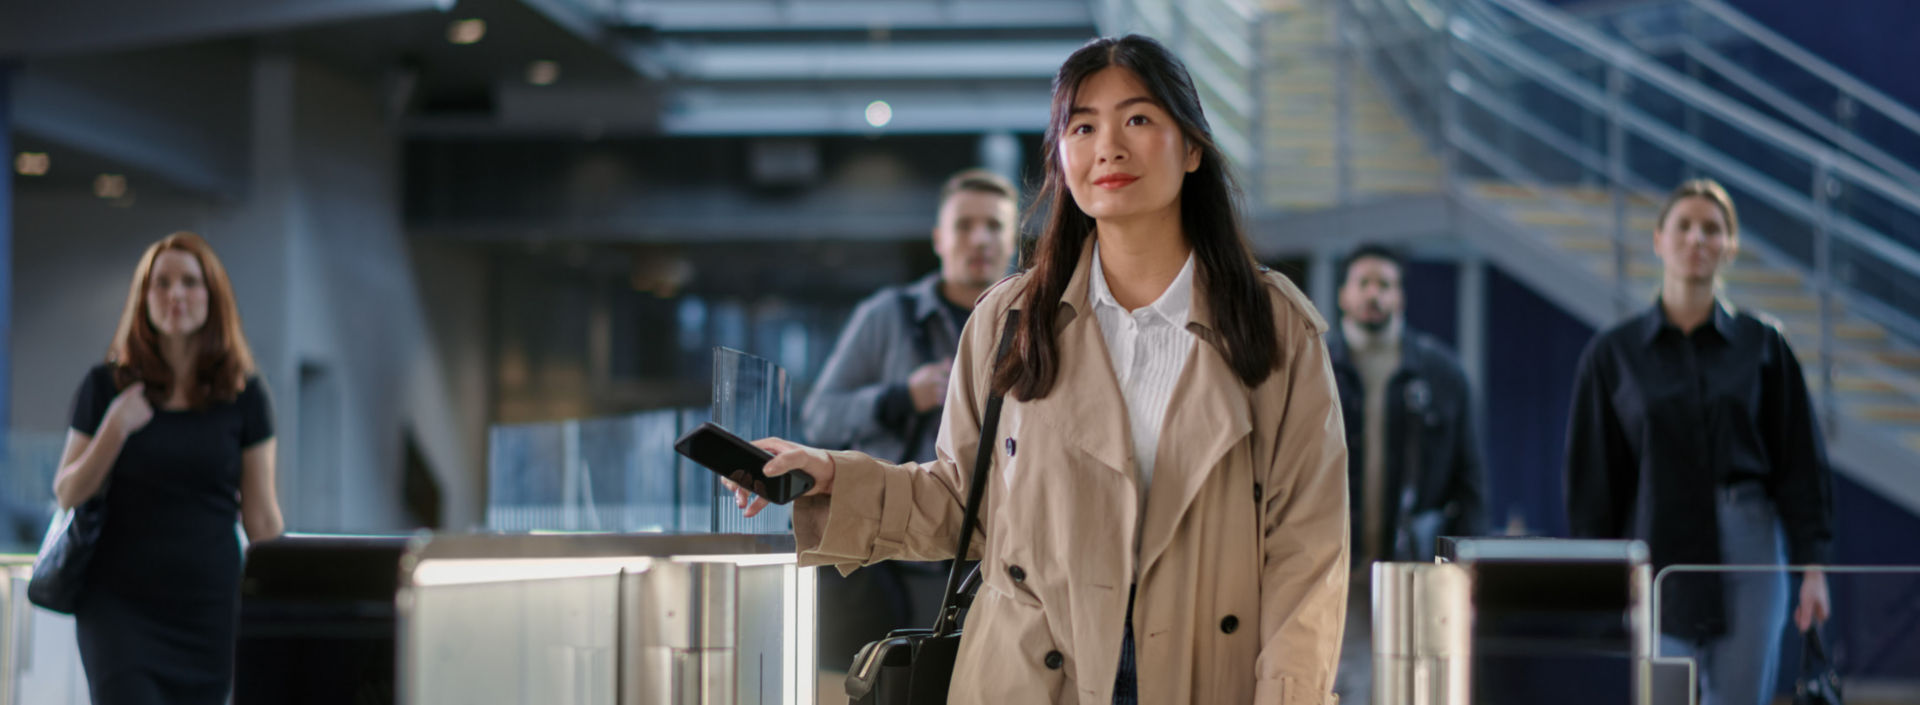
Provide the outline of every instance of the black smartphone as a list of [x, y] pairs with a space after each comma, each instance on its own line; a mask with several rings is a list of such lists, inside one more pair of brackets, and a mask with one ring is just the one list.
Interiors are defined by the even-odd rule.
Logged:
[[815, 485], [814, 478], [803, 471], [796, 470], [771, 478], [764, 475], [763, 468], [773, 455], [751, 444], [713, 422], [706, 422], [686, 433], [674, 444], [677, 452], [742, 487], [776, 504], [786, 504], [803, 495]]

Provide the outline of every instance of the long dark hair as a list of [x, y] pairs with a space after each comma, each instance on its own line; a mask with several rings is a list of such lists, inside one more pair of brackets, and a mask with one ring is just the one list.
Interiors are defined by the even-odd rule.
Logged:
[[190, 408], [201, 409], [212, 403], [233, 401], [245, 386], [247, 376], [255, 371], [249, 346], [243, 334], [237, 304], [227, 273], [210, 246], [195, 233], [182, 231], [171, 234], [147, 248], [136, 266], [123, 312], [106, 359], [114, 365], [116, 389], [124, 389], [137, 382], [145, 382], [147, 398], [158, 408], [171, 396], [176, 380], [172, 369], [160, 352], [160, 335], [151, 325], [146, 297], [155, 261], [164, 252], [181, 251], [193, 256], [200, 264], [204, 286], [208, 292], [207, 319], [196, 334], [198, 354], [193, 366], [195, 385], [185, 391]]
[[1259, 385], [1280, 363], [1271, 303], [1244, 234], [1237, 206], [1239, 192], [1214, 141], [1189, 74], [1182, 63], [1166, 47], [1149, 37], [1131, 35], [1093, 40], [1069, 56], [1054, 79], [1050, 121], [1045, 138], [1044, 182], [1029, 212], [1029, 218], [1045, 209], [1045, 221], [1030, 267], [1032, 275], [1020, 298], [1024, 315], [1017, 328], [1012, 348], [992, 372], [992, 389], [1027, 401], [1049, 395], [1061, 369], [1056, 338], [1057, 304], [1072, 277], [1087, 238], [1094, 232], [1095, 222], [1072, 199], [1058, 155], [1058, 146], [1080, 87], [1087, 78], [1108, 67], [1122, 67], [1134, 73], [1179, 126], [1188, 144], [1201, 152], [1200, 167], [1184, 176], [1180, 194], [1182, 231], [1196, 254], [1198, 279], [1212, 313], [1225, 357], [1239, 378], [1249, 387]]

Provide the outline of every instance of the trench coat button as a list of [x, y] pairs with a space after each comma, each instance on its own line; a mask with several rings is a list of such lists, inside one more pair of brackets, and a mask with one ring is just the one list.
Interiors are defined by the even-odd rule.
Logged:
[[1051, 670], [1059, 670], [1063, 665], [1064, 661], [1064, 657], [1058, 650], [1047, 652], [1043, 662], [1047, 668]]
[[1263, 488], [1261, 484], [1255, 483], [1253, 487], [1253, 497], [1256, 502], [1262, 501], [1263, 497]]
[[1221, 621], [1220, 626], [1223, 633], [1227, 634], [1231, 634], [1235, 632], [1239, 625], [1239, 621], [1236, 616], [1229, 615]]
[[1013, 457], [1016, 452], [1016, 442], [1014, 438], [1008, 437], [1005, 442], [1006, 451], [1009, 458]]
[[1023, 568], [1017, 565], [1013, 565], [1008, 568], [1008, 573], [1012, 580], [1017, 583], [1023, 583], [1026, 578], [1026, 574]]

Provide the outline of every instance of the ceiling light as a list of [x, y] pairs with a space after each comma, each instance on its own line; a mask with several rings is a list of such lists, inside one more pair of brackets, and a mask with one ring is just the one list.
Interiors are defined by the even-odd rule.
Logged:
[[448, 40], [452, 43], [458, 45], [470, 45], [478, 42], [485, 36], [486, 28], [485, 20], [477, 19], [464, 19], [452, 22], [448, 29]]
[[97, 197], [105, 199], [118, 199], [124, 197], [127, 192], [126, 178], [122, 175], [116, 174], [100, 174], [94, 181], [94, 192]]
[[865, 117], [869, 125], [876, 128], [883, 127], [890, 123], [893, 113], [889, 104], [881, 100], [875, 100], [867, 105], [865, 112]]
[[45, 152], [22, 152], [17, 155], [15, 162], [15, 169], [18, 174], [24, 176], [44, 176], [50, 168], [50, 158]]
[[558, 80], [560, 73], [560, 68], [557, 62], [549, 60], [532, 61], [527, 68], [526, 80], [531, 84], [539, 86], [551, 85]]

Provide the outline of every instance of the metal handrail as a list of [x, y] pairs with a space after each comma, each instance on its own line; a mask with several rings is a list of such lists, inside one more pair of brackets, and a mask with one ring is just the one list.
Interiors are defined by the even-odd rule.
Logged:
[[1680, 49], [1687, 55], [1793, 120], [1806, 126], [1815, 133], [1906, 183], [1920, 183], [1920, 172], [1812, 109], [1786, 95], [1783, 91], [1724, 56], [1696, 38], [1684, 37], [1679, 40]]
[[[1658, 143], [1671, 152], [1708, 166], [1739, 187], [1761, 195], [1777, 206], [1790, 211], [1810, 223], [1821, 215], [1806, 198], [1728, 157], [1702, 145], [1696, 140], [1637, 110], [1621, 107], [1621, 122], [1638, 134]], [[1506, 40], [1474, 31], [1456, 23], [1453, 36], [1491, 53], [1523, 73], [1532, 74], [1541, 84], [1598, 112], [1608, 111], [1608, 99], [1598, 90], [1531, 54], [1528, 50], [1510, 46]], [[1920, 254], [1849, 219], [1836, 221], [1836, 230], [1861, 248], [1920, 277]], [[1821, 164], [1820, 158], [1836, 159], [1842, 157], [1831, 150], [1812, 150], [1814, 164]], [[1777, 125], [1769, 125], [1774, 131], [1785, 131]], [[1481, 0], [1489, 2], [1508, 2], [1512, 0]]]
[[[1868, 188], [1912, 212], [1920, 214], [1920, 193], [1897, 183], [1884, 174], [1831, 147], [1820, 144], [1746, 106], [1704, 88], [1669, 69], [1612, 40], [1524, 0], [1472, 0], [1496, 5], [1554, 34], [1558, 38], [1605, 59], [1611, 65], [1641, 81], [1685, 101], [1727, 123], [1742, 128], [1811, 163], [1829, 165], [1835, 175], [1851, 183]], [[1886, 244], [1903, 251], [1904, 256], [1888, 255], [1910, 273], [1920, 277], [1920, 256], [1872, 232], [1871, 237], [1860, 237], [1866, 230], [1857, 226], [1841, 230], [1846, 236], [1880, 255]], [[1470, 24], [1456, 19], [1450, 28], [1456, 37], [1469, 40], [1477, 32]], [[1555, 89], [1575, 87], [1548, 83]], [[1562, 75], [1557, 79], [1572, 81], [1573, 77]], [[1604, 101], [1594, 107], [1604, 111]], [[1543, 67], [1525, 66], [1532, 71]]]
[[[1212, 0], [1207, 4], [1214, 12], [1196, 9], [1193, 3], [1176, 3], [1163, 0], [1102, 0], [1096, 3], [1096, 14], [1105, 17], [1110, 26], [1102, 28], [1103, 33], [1117, 33], [1123, 25], [1136, 24], [1175, 48], [1185, 42], [1204, 41], [1236, 66], [1224, 67], [1207, 52], [1183, 52], [1182, 58], [1198, 87], [1217, 99], [1228, 115], [1215, 115], [1212, 121], [1215, 140], [1228, 155], [1244, 160], [1257, 158], [1256, 134], [1259, 126], [1253, 123], [1259, 108], [1255, 93], [1250, 87], [1232, 79], [1231, 68], [1251, 76], [1257, 73], [1260, 62], [1252, 30], [1234, 31], [1223, 25], [1218, 13], [1257, 20], [1258, 10], [1242, 0]], [[1247, 28], [1258, 27], [1257, 21], [1249, 21]], [[1244, 167], [1257, 171], [1254, 163]]]
[[1700, 9], [1778, 55], [1798, 65], [1812, 75], [1832, 85], [1842, 93], [1853, 97], [1911, 131], [1920, 133], [1920, 114], [1800, 47], [1744, 14], [1717, 0], [1686, 0], [1689, 4]]
[[[1605, 171], [1606, 157], [1559, 134], [1537, 118], [1491, 92], [1473, 90], [1471, 79], [1455, 85], [1456, 92], [1494, 115], [1591, 170]], [[1846, 307], [1908, 339], [1920, 340], [1920, 323], [1877, 301], [1843, 291], [1835, 291]], [[1468, 138], [1461, 146], [1506, 179], [1530, 187], [1543, 181], [1516, 162], [1492, 163], [1489, 158], [1504, 159], [1478, 138], [1456, 132], [1449, 135], [1451, 139]], [[1869, 379], [1891, 385], [1908, 394], [1920, 397], [1920, 379], [1897, 373], [1889, 366], [1870, 360], [1856, 361]], [[1797, 266], [1787, 254], [1757, 239], [1747, 245], [1763, 260], [1776, 265]], [[1659, 193], [1659, 187], [1637, 176], [1629, 175], [1623, 187], [1637, 193]], [[1548, 201], [1566, 210], [1577, 210], [1579, 205], [1548, 190], [1533, 188]]]

